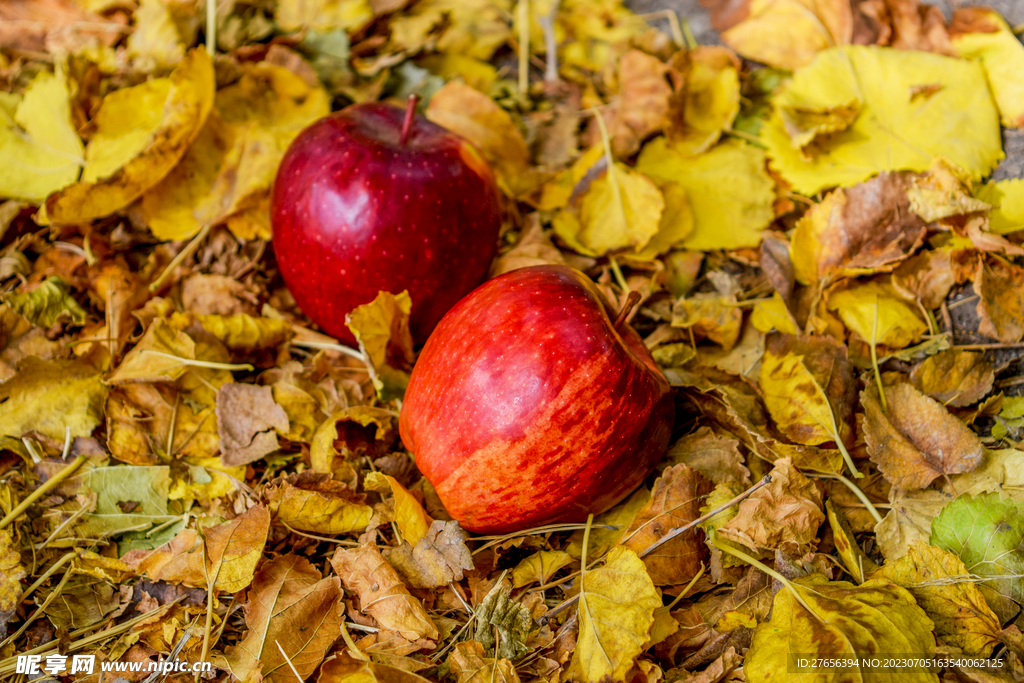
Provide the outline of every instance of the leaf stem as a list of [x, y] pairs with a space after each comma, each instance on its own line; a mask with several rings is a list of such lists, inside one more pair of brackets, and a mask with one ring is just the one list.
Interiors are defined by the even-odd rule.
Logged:
[[622, 271], [617, 261], [614, 256], [609, 256], [609, 265], [615, 278], [616, 282], [623, 291], [630, 291], [629, 287]]
[[247, 364], [231, 364], [185, 358], [164, 352], [148, 349], [142, 349], [140, 353], [146, 353], [177, 361], [186, 366], [229, 371], [250, 371], [254, 370], [254, 366]]
[[810, 474], [806, 476], [816, 478], [835, 479], [843, 483], [865, 506], [876, 521], [876, 522], [881, 523], [883, 519], [875, 506], [873, 505], [864, 492], [851, 481], [840, 474]]
[[52, 477], [38, 487], [7, 515], [0, 522], [0, 529], [4, 528], [24, 512], [30, 506], [49, 491], [54, 488], [63, 481], [73, 475], [86, 459], [84, 455], [79, 455], [74, 461], [65, 467]]
[[871, 344], [871, 355], [873, 372], [880, 397], [881, 408], [883, 413], [887, 413], [888, 409], [887, 402], [881, 378], [877, 355], [877, 332], [879, 312], [879, 303], [876, 295], [874, 307], [874, 315]]
[[[194, 253], [212, 229], [212, 224], [205, 224], [195, 236], [171, 261], [158, 277], [149, 286], [149, 291], [154, 292], [158, 290], [171, 275], [173, 272], [183, 261]], [[208, 0], [208, 2], [213, 2], [213, 0]]]

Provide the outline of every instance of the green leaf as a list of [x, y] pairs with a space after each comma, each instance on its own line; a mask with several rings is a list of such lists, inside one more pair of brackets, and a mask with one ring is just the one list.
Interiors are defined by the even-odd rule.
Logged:
[[71, 295], [67, 286], [63, 279], [57, 276], [51, 276], [32, 291], [21, 293], [12, 293], [4, 299], [4, 303], [8, 304], [12, 309], [34, 324], [48, 329], [60, 320], [66, 320], [80, 325], [86, 322], [86, 312]]
[[1024, 601], [1024, 504], [1010, 499], [1001, 499], [999, 493], [988, 493], [976, 496], [963, 495], [950, 502], [932, 522], [931, 544], [959, 555], [968, 572], [988, 579], [979, 586], [991, 606], [998, 614], [1007, 597], [1019, 603]]

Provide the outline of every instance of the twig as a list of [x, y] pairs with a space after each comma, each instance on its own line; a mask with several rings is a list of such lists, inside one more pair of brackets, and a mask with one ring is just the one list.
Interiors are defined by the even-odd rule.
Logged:
[[338, 343], [319, 342], [311, 341], [292, 340], [290, 344], [294, 346], [324, 350], [330, 350], [338, 352], [356, 359], [367, 364], [367, 357], [359, 351]]
[[555, 36], [554, 25], [554, 21], [560, 6], [560, 0], [555, 0], [552, 6], [551, 12], [547, 15], [538, 17], [538, 22], [542, 29], [544, 35], [546, 58], [544, 77], [546, 82], [553, 83], [559, 81], [558, 72], [557, 45]]
[[302, 677], [295, 668], [291, 660], [285, 652], [283, 648], [277, 639], [274, 641], [278, 648], [282, 656], [290, 669], [300, 683], [304, 683], [304, 679]]
[[[153, 292], [157, 291], [172, 274], [177, 267], [196, 251], [202, 242], [208, 235], [212, 228], [212, 224], [205, 224], [196, 235], [171, 261], [158, 277], [149, 286], [149, 290]], [[214, 0], [208, 0], [209, 3]]]
[[0, 529], [4, 528], [24, 512], [29, 507], [49, 491], [54, 488], [63, 481], [73, 475], [86, 459], [84, 455], [80, 455], [74, 461], [38, 487], [30, 494], [6, 516], [0, 522]]

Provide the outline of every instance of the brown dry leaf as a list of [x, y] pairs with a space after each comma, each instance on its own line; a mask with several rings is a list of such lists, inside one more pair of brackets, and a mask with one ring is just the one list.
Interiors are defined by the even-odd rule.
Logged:
[[125, 207], [166, 176], [186, 152], [199, 133], [212, 107], [215, 87], [213, 64], [210, 56], [201, 46], [190, 51], [167, 79], [154, 79], [137, 86], [116, 91], [106, 96], [95, 118], [97, 130], [86, 149], [86, 163], [81, 180], [48, 197], [40, 212], [39, 221], [57, 223], [84, 222], [109, 215]]
[[493, 262], [488, 277], [494, 277], [519, 268], [539, 265], [554, 264], [565, 265], [565, 259], [563, 255], [554, 245], [549, 237], [544, 233], [538, 213], [534, 212], [528, 215], [519, 236], [519, 240], [513, 248], [496, 258]]
[[669, 67], [660, 60], [639, 50], [630, 50], [619, 58], [619, 100], [616, 106], [614, 119], [607, 125], [613, 152], [619, 158], [629, 157], [637, 152], [646, 138], [664, 128], [668, 122], [669, 102], [672, 90], [667, 77]]
[[[478, 150], [494, 171], [503, 190], [512, 197], [523, 197], [534, 191], [539, 185], [540, 177], [533, 171], [528, 147], [520, 131], [508, 113], [497, 105], [490, 97], [459, 81], [450, 81], [434, 94], [426, 111], [426, 115], [431, 121], [460, 135], [475, 146], [464, 148], [468, 155]], [[480, 166], [479, 161], [468, 160], [475, 166]]]
[[218, 389], [216, 406], [217, 426], [221, 444], [221, 461], [228, 466], [238, 466], [254, 462], [279, 449], [277, 433], [287, 434], [289, 430], [289, 419], [283, 408], [274, 401], [272, 387], [227, 382]]
[[[681, 463], [668, 468], [655, 483], [649, 501], [637, 513], [623, 535], [620, 544], [639, 554], [676, 528], [687, 524], [699, 518], [703, 497], [711, 492], [712, 484], [696, 470]], [[695, 530], [667, 542], [642, 560], [655, 585], [678, 585], [687, 583], [696, 575], [707, 556], [702, 534]]]
[[132, 550], [121, 559], [140, 573], [145, 573], [152, 579], [204, 588], [213, 584], [218, 591], [237, 592], [251, 584], [257, 563], [262, 557], [270, 523], [270, 514], [266, 507], [256, 506], [232, 520], [204, 528], [201, 534], [193, 529], [185, 529], [168, 542], [152, 551]]
[[226, 659], [232, 674], [242, 681], [263, 681], [282, 683], [293, 681], [297, 674], [303, 681], [312, 674], [341, 633], [341, 591], [338, 577], [322, 578], [320, 572], [305, 558], [292, 554], [275, 557], [256, 573], [244, 607], [245, 619], [248, 630], [242, 640], [227, 652]]
[[907, 554], [896, 560], [890, 561], [873, 573], [871, 578], [885, 578], [908, 590], [935, 623], [937, 636], [971, 656], [988, 657], [999, 640], [1000, 623], [959, 557], [950, 552], [925, 543], [915, 542], [909, 546]]
[[449, 657], [448, 662], [451, 672], [456, 676], [457, 683], [519, 683], [520, 679], [512, 662], [507, 659], [486, 658], [484, 648], [478, 641], [471, 641], [457, 643]]
[[980, 400], [992, 389], [996, 371], [985, 358], [983, 353], [954, 349], [947, 349], [927, 358], [915, 366], [911, 372], [910, 379], [916, 388], [946, 406], [962, 407], [972, 405]]
[[743, 0], [739, 3], [725, 0], [699, 0], [711, 12], [713, 26], [721, 32], [723, 41], [743, 56], [776, 67], [791, 69], [808, 64], [817, 52], [829, 47], [850, 43], [853, 36], [853, 20], [850, 3], [844, 0]]
[[1005, 343], [1015, 343], [1024, 338], [1024, 268], [998, 260], [991, 260], [981, 265], [978, 269], [974, 285], [980, 297], [977, 303], [977, 310], [980, 321], [978, 331]]
[[436, 588], [454, 581], [462, 581], [465, 571], [472, 571], [474, 567], [473, 558], [465, 542], [468, 536], [456, 521], [434, 520], [425, 535], [412, 546], [409, 541], [404, 541], [401, 546], [393, 549], [385, 556], [413, 588]]
[[0, 47], [35, 52], [76, 52], [87, 44], [96, 42], [108, 46], [118, 41], [128, 30], [122, 24], [109, 20], [85, 7], [83, 3], [72, 0], [8, 0], [0, 4]]
[[676, 464], [680, 463], [696, 470], [715, 484], [732, 483], [749, 486], [751, 482], [751, 473], [744, 464], [744, 459], [738, 449], [739, 441], [716, 434], [708, 427], [702, 426], [697, 431], [682, 438], [672, 445], [666, 456], [667, 461]]
[[957, 281], [952, 265], [950, 249], [937, 249], [923, 251], [902, 262], [892, 274], [891, 283], [898, 293], [910, 300], [915, 300], [928, 310], [938, 308], [948, 295], [951, 288]]
[[404, 638], [413, 641], [423, 638], [433, 640], [439, 638], [439, 633], [420, 601], [411, 595], [398, 574], [373, 544], [366, 544], [357, 549], [338, 548], [331, 560], [335, 572], [340, 576], [345, 588], [358, 594], [362, 611], [376, 619], [384, 628], [396, 631]]
[[816, 542], [818, 527], [827, 519], [822, 512], [822, 496], [815, 483], [795, 469], [789, 457], [777, 461], [770, 473], [772, 480], [770, 484], [754, 492], [751, 496], [739, 503], [736, 515], [716, 531], [725, 538], [755, 550], [779, 548], [782, 543], [791, 542], [804, 547]]
[[334, 535], [365, 530], [373, 513], [373, 508], [365, 503], [365, 496], [354, 492], [344, 484], [332, 480], [330, 474], [304, 471], [273, 482], [264, 491], [270, 511], [276, 520], [293, 529], [318, 534]]
[[926, 232], [925, 222], [911, 211], [907, 191], [912, 181], [912, 174], [883, 172], [874, 178], [849, 188], [840, 188], [827, 195], [820, 203], [815, 205], [798, 221], [791, 245], [791, 257], [796, 277], [803, 285], [815, 285], [821, 277], [850, 276], [889, 270], [920, 246]]
[[905, 382], [884, 388], [889, 411], [883, 411], [876, 385], [872, 384], [861, 393], [861, 402], [865, 412], [861, 424], [861, 430], [871, 459], [894, 486], [907, 490], [925, 489], [937, 476], [970, 472], [982, 462], [983, 448], [978, 437], [940, 404]]
[[846, 348], [828, 337], [811, 335], [799, 337], [774, 333], [766, 337], [766, 350], [761, 366], [760, 381], [766, 407], [781, 431], [790, 439], [800, 444], [815, 445], [831, 441], [847, 441], [852, 435], [851, 421], [856, 392], [851, 365], [848, 360]]
[[939, 8], [930, 4], [923, 4], [917, 0], [863, 0], [856, 5], [855, 28], [854, 43], [883, 45], [905, 50], [929, 51], [947, 55], [955, 55], [946, 26], [945, 18]]
[[669, 103], [669, 126], [666, 133], [673, 149], [684, 156], [690, 156], [706, 151], [718, 141], [723, 131], [730, 130], [740, 108], [739, 60], [731, 50], [717, 46], [703, 46], [695, 49], [678, 52], [672, 59], [673, 73], [679, 83]]
[[317, 679], [317, 683], [429, 683], [428, 679], [422, 677], [413, 672], [376, 662], [359, 660], [353, 658], [346, 652], [331, 657], [324, 661]]
[[394, 501], [394, 520], [403, 538], [412, 544], [418, 544], [420, 540], [426, 537], [434, 521], [426, 512], [416, 498], [400, 483], [393, 477], [377, 472], [371, 472], [364, 478], [364, 487], [368, 490], [392, 494]]

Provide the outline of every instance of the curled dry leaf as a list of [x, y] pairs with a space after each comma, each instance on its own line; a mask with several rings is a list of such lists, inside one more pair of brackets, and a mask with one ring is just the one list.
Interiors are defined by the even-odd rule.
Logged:
[[972, 405], [988, 394], [992, 387], [996, 372], [982, 353], [953, 349], [948, 349], [925, 359], [914, 367], [910, 376], [911, 381], [916, 388], [944, 405], [959, 407]]
[[516, 660], [529, 651], [526, 641], [533, 625], [530, 610], [522, 603], [510, 597], [510, 590], [505, 581], [498, 581], [477, 606], [474, 612], [476, 617], [474, 638], [482, 644], [487, 651], [493, 650], [498, 659]]
[[843, 514], [833, 504], [830, 498], [826, 503], [826, 513], [831, 528], [836, 549], [848, 573], [859, 583], [863, 583], [867, 574], [877, 569], [878, 565], [865, 554], [857, 542], [849, 523]]
[[939, 403], [926, 396], [909, 384], [900, 383], [885, 388], [888, 411], [883, 411], [877, 388], [872, 384], [860, 394], [864, 412], [861, 427], [869, 455], [893, 486], [908, 490], [924, 489], [938, 476], [969, 472], [981, 465], [983, 449], [979, 438]]
[[291, 528], [312, 533], [332, 535], [365, 530], [373, 513], [373, 508], [366, 504], [364, 495], [353, 492], [344, 484], [332, 480], [330, 474], [306, 471], [276, 480], [265, 491], [269, 508], [275, 519]]
[[0, 637], [5, 637], [7, 632], [7, 624], [19, 603], [23, 592], [21, 581], [28, 573], [22, 564], [20, 552], [14, 547], [13, 540], [10, 530], [3, 528], [0, 532], [0, 573], [4, 577], [0, 582]]
[[812, 335], [801, 337], [773, 333], [766, 337], [766, 351], [762, 361], [760, 379], [766, 407], [782, 432], [795, 442], [807, 445], [815, 445], [831, 441], [848, 441], [852, 435], [850, 424], [855, 395], [852, 367], [847, 358], [846, 349], [828, 337]]
[[1014, 343], [1024, 338], [1024, 268], [998, 260], [983, 263], [978, 269], [974, 286], [980, 298], [977, 303], [977, 310], [980, 321], [978, 331], [1005, 343]]
[[229, 382], [222, 385], [217, 392], [216, 405], [217, 427], [221, 445], [221, 460], [227, 466], [245, 465], [260, 459], [279, 448], [277, 433], [287, 434], [289, 430], [288, 414], [274, 400], [271, 387]]
[[371, 406], [354, 406], [342, 410], [332, 415], [317, 428], [310, 441], [310, 458], [313, 469], [318, 472], [333, 474], [354, 472], [348, 461], [364, 456], [374, 459], [386, 453], [398, 435], [395, 417], [391, 411]]
[[372, 371], [371, 378], [378, 395], [383, 401], [401, 397], [407, 385], [414, 358], [412, 337], [409, 321], [412, 302], [407, 290], [397, 295], [382, 290], [372, 302], [358, 306], [346, 316], [346, 324], [352, 332]]
[[927, 173], [913, 178], [906, 193], [912, 211], [926, 221], [930, 222], [977, 212], [986, 212], [990, 209], [989, 205], [971, 195], [971, 178], [963, 169], [941, 157], [936, 157]]
[[958, 282], [952, 266], [950, 249], [937, 249], [921, 252], [902, 262], [892, 274], [891, 282], [895, 290], [902, 296], [911, 300], [915, 300], [922, 306], [930, 310], [938, 308], [948, 295], [952, 286]]
[[742, 310], [737, 306], [735, 296], [728, 297], [710, 293], [702, 293], [678, 300], [674, 305], [672, 311], [672, 326], [689, 329], [699, 336], [709, 339], [722, 346], [724, 351], [730, 351], [740, 336], [743, 320]]
[[462, 581], [465, 571], [474, 569], [472, 555], [465, 543], [467, 536], [456, 521], [435, 520], [431, 524], [426, 534], [413, 545], [407, 540], [400, 546], [391, 550], [386, 556], [388, 560], [414, 588], [434, 588], [445, 585], [453, 581]]
[[522, 560], [515, 568], [512, 574], [514, 587], [519, 588], [533, 583], [546, 584], [558, 571], [574, 562], [573, 558], [567, 551], [554, 551], [542, 550]]
[[320, 572], [305, 558], [292, 554], [275, 557], [256, 573], [243, 610], [248, 630], [244, 638], [227, 652], [226, 659], [232, 674], [242, 681], [267, 681], [271, 683], [286, 683], [298, 675], [304, 680], [318, 667], [329, 649], [340, 635], [342, 615], [340, 582], [337, 576], [322, 578]]
[[[683, 464], [678, 464], [667, 468], [655, 483], [649, 501], [636, 514], [623, 535], [621, 544], [638, 554], [676, 528], [687, 524], [700, 517], [704, 497], [711, 492], [712, 484], [695, 469]], [[697, 574], [706, 558], [706, 549], [701, 532], [696, 530], [675, 537], [642, 559], [655, 586], [685, 584]]]
[[420, 503], [412, 494], [393, 477], [377, 472], [371, 472], [365, 477], [364, 487], [368, 490], [384, 493], [391, 493], [393, 497], [394, 520], [403, 538], [411, 544], [418, 544], [423, 538], [427, 536], [433, 522]]
[[822, 511], [822, 496], [814, 482], [795, 469], [790, 458], [778, 460], [770, 473], [772, 480], [768, 485], [759, 489], [739, 503], [737, 512], [728, 522], [718, 528], [717, 533], [726, 539], [742, 544], [754, 550], [779, 548], [782, 543], [791, 542], [805, 547], [815, 541], [819, 527], [826, 519]]
[[[933, 623], [907, 590], [885, 579], [872, 579], [858, 586], [843, 581], [829, 582], [821, 573], [795, 579], [793, 590], [780, 590], [775, 597], [771, 621], [759, 625], [754, 633], [744, 668], [747, 681], [763, 682], [787, 678], [791, 653], [805, 653], [811, 657], [833, 657], [868, 652], [882, 652], [912, 656], [928, 656], [936, 652]], [[924, 668], [877, 674], [878, 681], [932, 683], [937, 676]], [[801, 596], [804, 605], [792, 596], [795, 590]]]
[[704, 152], [717, 142], [724, 131], [730, 130], [740, 108], [739, 60], [730, 50], [716, 46], [703, 46], [696, 49], [677, 52], [672, 61], [673, 73], [680, 82], [670, 101], [669, 126], [666, 133], [674, 150], [686, 156]]
[[703, 426], [693, 433], [683, 437], [670, 447], [667, 457], [673, 463], [680, 463], [696, 470], [715, 484], [729, 482], [747, 486], [751, 484], [751, 473], [744, 464], [744, 459], [738, 449], [739, 441], [714, 433], [709, 427]]
[[876, 272], [889, 268], [915, 251], [921, 244], [926, 232], [925, 222], [911, 211], [907, 191], [912, 179], [911, 174], [883, 172], [874, 178], [849, 188], [840, 188], [830, 193], [819, 203], [814, 205], [799, 221], [792, 239], [791, 256], [796, 278], [805, 285], [814, 285], [821, 278], [837, 275], [855, 275]]
[[266, 507], [256, 506], [232, 520], [204, 528], [201, 533], [193, 529], [184, 529], [169, 542], [150, 552], [134, 550], [125, 555], [122, 559], [140, 573], [145, 573], [153, 579], [208, 589], [211, 584], [219, 591], [238, 592], [252, 583], [255, 568], [262, 556], [270, 524], [270, 514]]
[[595, 683], [608, 679], [621, 683], [643, 649], [653, 622], [655, 609], [661, 606], [662, 602], [643, 563], [632, 550], [619, 546], [611, 550], [603, 567], [585, 572], [579, 580], [580, 594], [578, 612], [580, 627], [577, 643], [567, 675], [570, 680], [580, 683]]
[[332, 565], [347, 590], [355, 592], [359, 597], [361, 611], [375, 618], [383, 628], [398, 632], [404, 638], [413, 642], [421, 638], [433, 640], [438, 638], [439, 632], [419, 600], [411, 595], [396, 571], [385, 559], [373, 544], [367, 544], [355, 549], [338, 548], [331, 560]]
[[125, 207], [166, 176], [186, 152], [199, 133], [212, 107], [214, 92], [213, 61], [202, 46], [189, 52], [167, 79], [153, 79], [140, 85], [115, 91], [107, 95], [96, 116], [96, 132], [85, 151], [86, 161], [81, 180], [48, 197], [40, 212], [42, 220], [57, 223], [84, 222], [109, 215]]
[[934, 546], [919, 542], [909, 545], [907, 554], [872, 573], [872, 578], [884, 578], [909, 590], [919, 605], [935, 623], [936, 635], [971, 656], [988, 657], [999, 640], [1000, 623], [962, 561], [956, 555]]
[[669, 102], [672, 92], [667, 75], [670, 68], [660, 60], [639, 50], [627, 51], [619, 60], [619, 99], [615, 109], [614, 119], [608, 125], [612, 148], [616, 157], [622, 158], [631, 156], [639, 150], [643, 141], [652, 134], [663, 129], [668, 122]]

